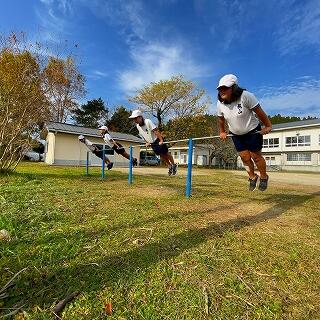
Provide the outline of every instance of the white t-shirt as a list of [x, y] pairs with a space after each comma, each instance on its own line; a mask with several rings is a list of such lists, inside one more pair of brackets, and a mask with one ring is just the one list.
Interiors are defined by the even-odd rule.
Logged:
[[253, 110], [259, 103], [256, 97], [251, 93], [244, 90], [240, 98], [230, 104], [226, 104], [218, 100], [217, 105], [217, 115], [220, 117], [224, 117], [228, 123], [229, 131], [237, 135], [241, 135], [245, 134], [254, 129], [259, 125], [259, 121], [255, 114]]
[[86, 138], [85, 138], [84, 142], [90, 151], [95, 151], [96, 148], [91, 141]]
[[103, 139], [108, 146], [112, 148], [114, 145], [111, 141], [112, 140], [113, 140], [110, 134], [106, 133], [105, 135], [104, 133]]
[[146, 142], [153, 143], [157, 138], [157, 137], [153, 131], [153, 130], [157, 128], [157, 126], [149, 119], [144, 119], [144, 124], [145, 125], [141, 126], [138, 124], [136, 124], [136, 126], [138, 130], [140, 135]]

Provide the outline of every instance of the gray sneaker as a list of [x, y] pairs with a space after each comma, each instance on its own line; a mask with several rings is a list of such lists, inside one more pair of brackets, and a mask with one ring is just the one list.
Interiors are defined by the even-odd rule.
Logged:
[[172, 175], [176, 175], [177, 173], [177, 164], [173, 164], [172, 167]]
[[262, 179], [260, 177], [260, 182], [258, 188], [261, 191], [265, 191], [267, 189], [268, 185], [269, 176], [266, 177], [268, 178]]
[[255, 174], [255, 178], [253, 179], [250, 178], [248, 179], [249, 183], [249, 191], [254, 191], [256, 188], [257, 181], [259, 177], [257, 176], [259, 175]]

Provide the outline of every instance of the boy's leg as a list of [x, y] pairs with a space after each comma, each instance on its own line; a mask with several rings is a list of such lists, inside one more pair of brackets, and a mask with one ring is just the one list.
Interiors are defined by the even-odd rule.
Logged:
[[[120, 153], [122, 156], [129, 160], [130, 160], [130, 155], [125, 151], [124, 151]], [[137, 158], [132, 157], [134, 158], [132, 159], [133, 163], [133, 166], [137, 166], [138, 165]]]
[[250, 179], [255, 179], [254, 167], [254, 163], [251, 158], [251, 154], [250, 151], [247, 150], [239, 152], [239, 154], [244, 165], [248, 174]]
[[129, 160], [130, 159], [130, 155], [125, 151], [122, 153], [121, 153], [123, 157], [124, 157]]
[[175, 163], [173, 158], [170, 152], [169, 154], [168, 152], [167, 157], [168, 155], [168, 159], [171, 165], [174, 165]]
[[170, 165], [170, 161], [166, 153], [165, 155], [163, 154], [161, 154], [160, 157], [169, 167]]
[[110, 164], [111, 163], [110, 159], [106, 156], [105, 157], [105, 162], [106, 164]]
[[266, 167], [266, 163], [264, 158], [262, 155], [261, 151], [252, 152], [252, 150], [250, 153], [251, 157], [256, 165], [260, 173], [260, 178], [263, 179], [267, 179]]
[[[100, 149], [100, 151], [93, 152], [93, 154], [94, 154], [101, 159], [103, 159], [103, 153]], [[104, 161], [106, 164], [110, 164], [111, 162], [107, 156], [105, 155]]]

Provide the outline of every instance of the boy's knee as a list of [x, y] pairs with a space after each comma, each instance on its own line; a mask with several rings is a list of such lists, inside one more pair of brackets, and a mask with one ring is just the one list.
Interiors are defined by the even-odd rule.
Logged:
[[251, 161], [251, 157], [250, 154], [242, 154], [244, 155], [240, 155], [241, 159], [244, 163], [247, 163]]
[[251, 158], [252, 158], [254, 162], [257, 162], [265, 159], [263, 157], [261, 154], [251, 153]]

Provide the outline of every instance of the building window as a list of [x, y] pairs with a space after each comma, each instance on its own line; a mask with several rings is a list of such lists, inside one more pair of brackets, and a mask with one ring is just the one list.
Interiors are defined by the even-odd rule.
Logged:
[[181, 154], [182, 158], [182, 163], [187, 163], [187, 155], [185, 154]]
[[288, 154], [287, 157], [287, 161], [311, 161], [311, 154], [305, 153], [295, 153], [293, 154]]
[[270, 138], [268, 139], [263, 139], [263, 147], [266, 148], [272, 148], [279, 147], [279, 138]]
[[286, 147], [303, 146], [310, 146], [311, 139], [309, 134], [308, 136], [302, 136], [286, 137]]
[[114, 155], [114, 150], [108, 146], [107, 145], [95, 144], [93, 144], [99, 148], [99, 150], [103, 150], [104, 148], [105, 152], [105, 155]]

